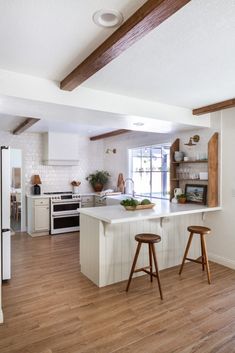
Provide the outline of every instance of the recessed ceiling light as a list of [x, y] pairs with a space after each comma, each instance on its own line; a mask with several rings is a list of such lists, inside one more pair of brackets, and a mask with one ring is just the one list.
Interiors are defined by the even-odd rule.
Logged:
[[134, 123], [133, 124], [133, 125], [138, 126], [144, 126], [144, 123], [142, 122], [136, 122]]
[[123, 16], [119, 11], [111, 9], [102, 9], [94, 13], [93, 18], [94, 23], [99, 26], [108, 28], [115, 27], [119, 26], [123, 21]]

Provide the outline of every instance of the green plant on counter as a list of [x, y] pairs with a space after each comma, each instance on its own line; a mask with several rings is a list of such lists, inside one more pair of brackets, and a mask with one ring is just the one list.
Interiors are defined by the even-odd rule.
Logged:
[[93, 186], [98, 183], [104, 185], [107, 183], [110, 176], [109, 172], [108, 172], [104, 170], [98, 171], [100, 170], [96, 170], [96, 172], [94, 173], [89, 174], [86, 178], [87, 181]]
[[179, 203], [183, 204], [186, 203], [187, 199], [186, 194], [179, 194], [181, 195], [177, 195], [177, 199]]
[[130, 206], [135, 207], [139, 205], [144, 205], [151, 204], [151, 201], [148, 199], [143, 199], [140, 203], [138, 200], [132, 198], [128, 199], [122, 200], [120, 204], [123, 206]]
[[148, 199], [143, 199], [140, 204], [142, 205], [146, 205], [151, 204], [151, 201]]
[[177, 195], [177, 199], [179, 200], [180, 199], [186, 199], [186, 194], [179, 194], [181, 195]]
[[122, 200], [120, 204], [123, 206], [130, 206], [137, 207], [135, 206], [139, 205], [139, 201], [135, 199], [131, 198], [132, 199], [128, 199]]

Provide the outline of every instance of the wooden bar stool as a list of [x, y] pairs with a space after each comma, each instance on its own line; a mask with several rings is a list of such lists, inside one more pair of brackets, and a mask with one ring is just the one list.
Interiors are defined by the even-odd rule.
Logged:
[[[205, 235], [210, 233], [211, 229], [206, 227], [200, 226], [189, 226], [187, 229], [190, 233], [187, 245], [185, 251], [182, 263], [180, 268], [179, 275], [182, 273], [183, 267], [186, 260], [188, 260], [197, 263], [202, 264], [202, 270], [204, 271], [206, 265], [207, 276], [209, 285], [211, 282], [209, 265], [207, 252], [205, 239]], [[191, 243], [194, 234], [198, 234], [200, 235], [201, 245], [201, 261], [194, 259], [188, 258], [187, 256]]]
[[[161, 299], [163, 299], [160, 280], [156, 255], [154, 244], [155, 243], [157, 243], [161, 241], [161, 237], [159, 235], [142, 233], [144, 234], [136, 234], [135, 239], [138, 243], [135, 255], [131, 269], [129, 279], [127, 284], [126, 291], [128, 291], [131, 281], [133, 274], [134, 273], [142, 271], [150, 275], [150, 279], [152, 283], [153, 279], [153, 276], [157, 278], [160, 295]], [[149, 266], [143, 267], [144, 268], [135, 269], [136, 264], [141, 247], [142, 243], [147, 243], [149, 247]], [[153, 272], [153, 268], [152, 259], [153, 258], [156, 271], [156, 273]], [[150, 268], [150, 271], [146, 270]]]

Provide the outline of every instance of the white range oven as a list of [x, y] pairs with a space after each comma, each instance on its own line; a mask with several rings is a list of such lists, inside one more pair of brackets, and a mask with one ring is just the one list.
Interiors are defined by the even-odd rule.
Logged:
[[73, 194], [69, 192], [64, 193], [55, 193], [51, 194], [50, 203], [50, 232], [53, 236], [53, 234], [57, 234], [77, 231], [80, 230], [80, 219], [81, 197], [77, 194]]

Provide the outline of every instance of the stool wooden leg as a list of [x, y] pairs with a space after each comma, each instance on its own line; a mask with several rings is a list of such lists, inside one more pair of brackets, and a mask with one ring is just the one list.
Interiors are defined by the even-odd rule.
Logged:
[[204, 249], [203, 245], [202, 234], [200, 235], [201, 245], [201, 253], [202, 265], [202, 269], [204, 272], [205, 266], [205, 262]]
[[152, 261], [152, 256], [151, 245], [149, 244], [148, 243], [149, 247], [149, 258], [150, 272], [150, 277], [151, 283], [153, 281], [153, 277], [152, 272], [153, 274]]
[[202, 240], [204, 255], [206, 268], [208, 280], [208, 284], [211, 284], [210, 274], [210, 270], [209, 265], [207, 252], [205, 238], [204, 239], [204, 234], [202, 234]]
[[140, 250], [142, 244], [139, 241], [138, 243], [135, 255], [131, 269], [129, 279], [127, 284], [126, 291], [128, 291], [135, 268], [138, 257]]
[[188, 253], [191, 243], [193, 236], [194, 233], [190, 233], [190, 234], [187, 245], [185, 251], [183, 258], [183, 260], [180, 268], [179, 275], [182, 273], [183, 267]]
[[156, 276], [158, 283], [159, 290], [160, 294], [161, 300], [163, 300], [163, 298], [161, 286], [159, 274], [157, 261], [155, 249], [154, 244], [150, 244], [151, 246], [153, 257], [154, 262], [156, 271]]

